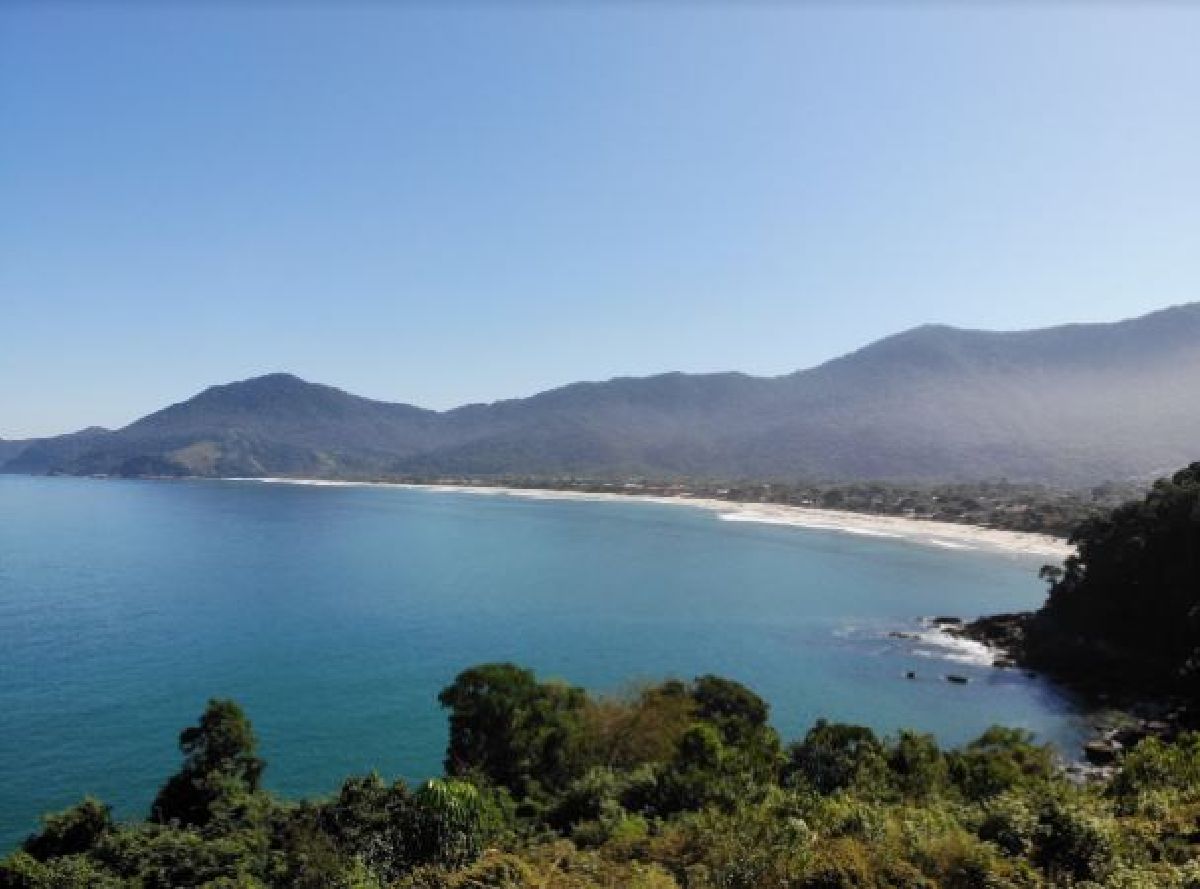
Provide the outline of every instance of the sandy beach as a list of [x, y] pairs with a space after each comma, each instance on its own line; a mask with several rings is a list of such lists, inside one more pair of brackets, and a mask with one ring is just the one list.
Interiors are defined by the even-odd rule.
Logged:
[[241, 478], [227, 480], [316, 486], [401, 488], [467, 495], [517, 497], [532, 499], [654, 503], [703, 509], [715, 512], [722, 521], [768, 524], [881, 538], [891, 538], [945, 549], [986, 550], [1063, 559], [1075, 550], [1062, 538], [957, 523], [776, 504], [740, 503], [710, 498], [550, 490], [486, 486], [393, 483], [281, 478]]

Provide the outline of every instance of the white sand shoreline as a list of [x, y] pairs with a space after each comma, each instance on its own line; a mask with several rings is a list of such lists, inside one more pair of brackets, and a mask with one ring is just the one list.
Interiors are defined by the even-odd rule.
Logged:
[[984, 550], [1062, 559], [1075, 551], [1064, 539], [1044, 535], [922, 519], [775, 504], [745, 503], [701, 497], [573, 491], [485, 486], [346, 481], [266, 477], [262, 478], [232, 478], [223, 480], [333, 487], [369, 487], [396, 488], [458, 494], [521, 497], [533, 499], [649, 503], [706, 509], [717, 513], [717, 517], [724, 521], [770, 524], [807, 529], [894, 539], [947, 549]]

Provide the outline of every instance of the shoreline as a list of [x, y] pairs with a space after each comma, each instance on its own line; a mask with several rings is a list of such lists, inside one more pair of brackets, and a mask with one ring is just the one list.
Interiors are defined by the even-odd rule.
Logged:
[[975, 646], [992, 658], [992, 665], [999, 669], [1017, 669], [1044, 678], [1070, 695], [1090, 726], [1081, 747], [1082, 759], [1068, 764], [1066, 772], [1081, 780], [1110, 776], [1119, 763], [1121, 755], [1149, 737], [1169, 742], [1196, 724], [1187, 700], [1178, 693], [1148, 687], [1124, 686], [1109, 681], [1095, 682], [1096, 674], [1087, 671], [1066, 672], [1051, 665], [1030, 662], [1024, 642], [1028, 624], [1036, 616], [1033, 611], [985, 616], [969, 622], [954, 618], [934, 620], [940, 632], [964, 644]]
[[1062, 559], [1075, 551], [1065, 540], [1046, 535], [923, 519], [778, 504], [750, 503], [699, 497], [576, 491], [496, 486], [308, 479], [276, 477], [233, 477], [218, 480], [324, 487], [366, 487], [395, 488], [467, 495], [516, 497], [529, 499], [604, 502], [636, 502], [697, 508], [715, 512], [721, 521], [766, 524], [902, 541], [951, 550], [979, 550]]

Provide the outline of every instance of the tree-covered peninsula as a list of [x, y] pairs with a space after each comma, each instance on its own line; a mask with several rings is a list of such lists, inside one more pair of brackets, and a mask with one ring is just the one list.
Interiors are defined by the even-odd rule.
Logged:
[[1181, 706], [1194, 708], [1200, 697], [1200, 461], [1156, 482], [1144, 497], [1082, 521], [1069, 538], [1078, 551], [1061, 566], [1047, 566], [1042, 573], [1050, 585], [1048, 601], [1037, 613], [985, 618], [967, 631], [1008, 648], [1020, 661], [1088, 691], [1135, 701], [1153, 697], [1177, 699]]

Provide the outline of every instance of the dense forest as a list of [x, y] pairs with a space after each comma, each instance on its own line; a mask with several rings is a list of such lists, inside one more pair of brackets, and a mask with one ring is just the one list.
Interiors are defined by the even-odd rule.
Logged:
[[865, 727], [819, 722], [803, 737], [785, 746], [770, 724], [767, 703], [739, 683], [713, 676], [663, 682], [619, 698], [596, 697], [509, 664], [489, 664], [466, 670], [439, 696], [450, 717], [444, 777], [414, 788], [373, 775], [350, 777], [331, 798], [294, 803], [276, 799], [261, 787], [265, 767], [247, 716], [231, 701], [212, 701], [197, 724], [181, 733], [181, 768], [163, 784], [144, 822], [116, 823], [104, 804], [91, 798], [48, 818], [23, 846], [0, 863], [0, 886], [91, 889], [192, 887], [318, 887], [428, 889], [639, 887], [643, 889], [767, 889], [995, 889], [1049, 887], [1131, 889], [1195, 889], [1200, 886], [1200, 735], [1145, 741], [1125, 756], [1110, 779], [1080, 786], [1056, 768], [1053, 753], [1018, 730], [994, 728], [961, 750], [941, 750], [931, 736], [908, 732], [882, 739]]
[[983, 619], [974, 626], [975, 634], [1005, 646], [1025, 665], [1041, 669], [1084, 689], [1127, 698], [1174, 697], [1194, 710], [1200, 701], [1200, 462], [1156, 482], [1143, 498], [1085, 518], [1068, 538], [1078, 549], [1062, 566], [1047, 566], [1042, 573], [1051, 586], [1045, 606], [1036, 613]]
[[1048, 602], [1030, 629], [1031, 656], [1042, 662], [1066, 658], [1086, 660], [1091, 671], [1102, 670], [1112, 683], [1125, 674], [1139, 682], [1157, 682], [1195, 699], [1200, 693], [1200, 461], [1155, 484], [1145, 498], [1083, 522], [1071, 537], [1079, 551], [1067, 559], [1062, 571], [1047, 571], [1052, 584]]

